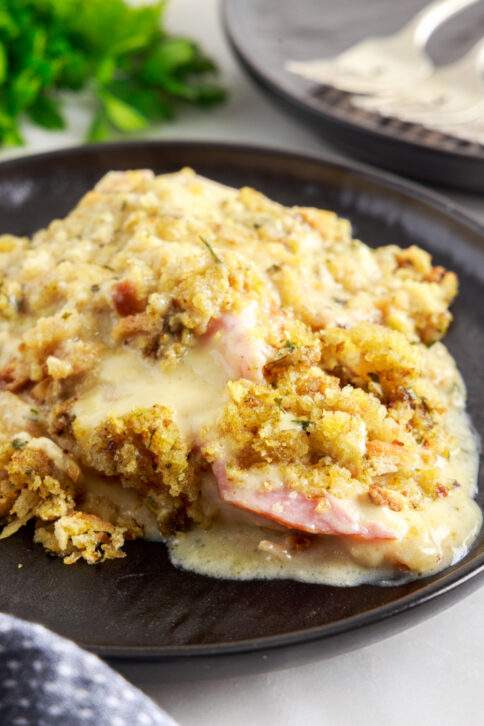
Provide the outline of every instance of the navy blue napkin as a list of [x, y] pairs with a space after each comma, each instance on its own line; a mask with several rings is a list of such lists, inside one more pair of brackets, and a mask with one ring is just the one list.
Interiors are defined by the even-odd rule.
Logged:
[[161, 710], [148, 698], [95, 656], [82, 650], [73, 643], [54, 634], [40, 625], [29, 623], [0, 613], [0, 725], [5, 726], [112, 726], [176, 726], [175, 722]]

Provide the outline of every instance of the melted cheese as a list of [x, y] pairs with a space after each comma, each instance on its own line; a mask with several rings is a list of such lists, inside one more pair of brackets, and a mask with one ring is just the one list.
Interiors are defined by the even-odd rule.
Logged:
[[138, 353], [128, 349], [115, 353], [104, 359], [96, 372], [95, 378], [88, 381], [84, 395], [81, 394], [73, 409], [77, 425], [82, 429], [92, 429], [109, 416], [121, 416], [137, 408], [144, 408], [159, 404], [170, 408], [174, 415], [174, 421], [189, 440], [193, 440], [201, 429], [215, 420], [225, 401], [224, 392], [227, 376], [223, 366], [214, 350], [207, 345], [192, 350], [180, 361], [176, 361], [170, 366], [142, 359]]

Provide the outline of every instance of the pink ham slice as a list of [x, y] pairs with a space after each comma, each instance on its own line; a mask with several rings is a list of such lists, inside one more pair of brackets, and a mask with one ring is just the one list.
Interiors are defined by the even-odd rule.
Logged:
[[223, 365], [231, 379], [245, 378], [257, 382], [263, 382], [263, 368], [269, 357], [270, 349], [268, 345], [254, 333], [257, 323], [257, 309], [255, 304], [251, 304], [237, 314], [227, 314], [212, 320], [204, 337], [213, 347], [213, 351], [218, 354]]
[[379, 522], [365, 518], [355, 501], [336, 498], [330, 494], [325, 494], [325, 511], [317, 511], [317, 506], [320, 500], [307, 498], [303, 494], [282, 486], [272, 490], [264, 490], [250, 482], [239, 481], [232, 483], [229, 479], [225, 464], [221, 461], [216, 461], [212, 466], [221, 498], [227, 503], [275, 522], [283, 526], [312, 534], [350, 536], [367, 540], [378, 539], [395, 539], [399, 536], [397, 532]]

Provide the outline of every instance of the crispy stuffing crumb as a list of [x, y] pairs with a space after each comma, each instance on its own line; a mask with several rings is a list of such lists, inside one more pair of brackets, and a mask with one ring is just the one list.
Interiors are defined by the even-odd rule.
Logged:
[[69, 515], [62, 516], [52, 524], [37, 526], [34, 536], [34, 541], [43, 545], [46, 550], [63, 558], [64, 563], [70, 565], [82, 558], [89, 564], [95, 564], [108, 559], [125, 557], [121, 549], [124, 543], [124, 530], [105, 521], [94, 515], [81, 512], [74, 512]]

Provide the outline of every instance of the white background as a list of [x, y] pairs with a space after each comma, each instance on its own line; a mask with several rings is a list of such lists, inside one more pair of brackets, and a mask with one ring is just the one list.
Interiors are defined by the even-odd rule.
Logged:
[[[404, 632], [347, 654], [311, 664], [268, 673], [213, 680], [174, 682], [166, 677], [166, 670], [155, 664], [134, 666], [124, 669], [126, 675], [160, 704], [183, 726], [291, 726], [301, 724], [305, 726], [474, 726], [484, 724], [484, 626], [483, 622], [484, 590], [477, 591], [451, 608]], [[206, 113], [193, 111], [176, 122], [149, 133], [154, 138], [209, 139], [256, 143], [342, 158], [320, 138], [281, 112], [245, 79], [231, 56], [221, 32], [216, 0], [170, 0], [169, 28], [197, 37], [217, 59], [224, 73], [224, 80], [231, 93], [230, 101], [222, 108]], [[86, 114], [74, 104], [70, 110], [70, 132], [50, 134], [28, 130], [29, 152], [79, 143], [86, 123]], [[480, 197], [446, 192], [484, 221], [484, 205]], [[2, 157], [24, 152], [15, 149]]]

